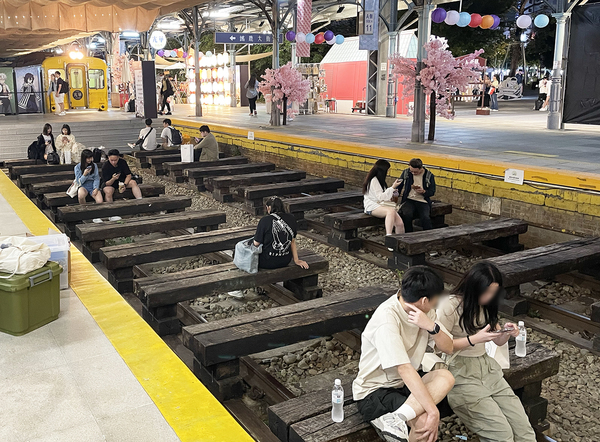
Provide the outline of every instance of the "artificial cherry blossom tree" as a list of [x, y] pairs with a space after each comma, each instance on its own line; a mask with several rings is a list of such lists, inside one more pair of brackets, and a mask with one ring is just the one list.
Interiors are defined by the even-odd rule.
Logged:
[[264, 94], [266, 100], [272, 102], [271, 113], [271, 125], [275, 126], [279, 126], [279, 111], [284, 110], [283, 124], [286, 125], [287, 108], [288, 102], [295, 103], [301, 103], [307, 100], [310, 89], [310, 82], [303, 79], [302, 75], [297, 69], [293, 68], [291, 62], [277, 69], [267, 69], [259, 86], [259, 90]]
[[429, 140], [434, 140], [436, 113], [447, 119], [453, 119], [454, 115], [452, 111], [452, 96], [457, 92], [465, 92], [469, 84], [475, 81], [481, 74], [481, 68], [477, 58], [484, 50], [479, 50], [464, 57], [457, 58], [452, 55], [445, 40], [433, 37], [425, 46], [427, 57], [423, 60], [424, 66], [417, 77], [416, 72], [416, 61], [395, 54], [389, 59], [392, 66], [392, 73], [404, 87], [403, 98], [409, 97], [415, 89], [415, 81], [420, 79], [426, 94], [430, 96], [430, 108]]

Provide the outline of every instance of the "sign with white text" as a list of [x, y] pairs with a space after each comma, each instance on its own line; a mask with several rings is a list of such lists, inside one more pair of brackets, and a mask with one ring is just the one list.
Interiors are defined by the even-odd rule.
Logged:
[[[214, 40], [215, 44], [273, 44], [273, 35], [269, 33], [268, 34], [258, 33], [240, 33], [220, 32], [216, 32]], [[279, 44], [283, 43], [283, 34], [279, 34]]]
[[512, 169], [506, 169], [505, 172], [505, 177], [504, 181], [508, 183], [523, 185], [524, 181], [524, 170]]

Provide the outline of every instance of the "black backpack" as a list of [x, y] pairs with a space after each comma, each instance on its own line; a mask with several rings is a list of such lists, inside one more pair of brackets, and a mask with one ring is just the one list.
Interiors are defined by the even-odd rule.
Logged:
[[47, 154], [47, 164], [54, 165], [60, 164], [60, 158], [57, 152], [51, 152]]
[[182, 143], [182, 136], [181, 132], [177, 129], [171, 127], [171, 144], [174, 145], [181, 145]]
[[33, 141], [35, 142], [31, 143], [27, 150], [27, 158], [30, 159], [39, 159], [38, 154], [38, 141]]
[[93, 162], [97, 164], [101, 162], [102, 156], [102, 150], [98, 148], [94, 148], [93, 152]]
[[61, 78], [62, 82], [61, 92], [60, 93], [68, 94], [69, 92], [69, 86], [68, 82]]

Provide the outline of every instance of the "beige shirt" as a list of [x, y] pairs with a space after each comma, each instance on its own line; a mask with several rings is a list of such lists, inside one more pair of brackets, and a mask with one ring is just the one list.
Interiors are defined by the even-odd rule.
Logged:
[[[459, 321], [462, 313], [461, 298], [453, 295], [452, 295], [441, 301], [437, 309], [438, 324], [443, 325], [453, 335], [454, 339], [464, 338], [467, 337], [467, 333], [461, 328]], [[470, 346], [460, 351], [458, 355], [468, 357], [479, 357], [486, 353], [484, 343], [481, 343], [474, 346]], [[481, 309], [478, 322], [478, 326], [484, 327], [485, 317]]]
[[194, 150], [202, 149], [199, 161], [215, 161], [219, 159], [218, 143], [215, 137], [212, 133], [208, 133], [208, 135], [201, 140], [201, 142], [194, 146]]
[[[408, 198], [409, 199], [420, 202], [427, 203], [427, 202], [422, 194], [416, 192], [412, 187], [409, 193]], [[422, 188], [423, 188], [423, 178], [425, 174], [426, 173], [422, 173], [418, 175], [413, 175], [414, 182], [413, 183], [414, 186], [418, 186]]]
[[[354, 400], [361, 400], [374, 391], [381, 388], [401, 388], [404, 383], [398, 372], [397, 366], [410, 363], [417, 370], [420, 366], [430, 338], [429, 333], [408, 321], [408, 315], [403, 308], [396, 294], [391, 297], [379, 306], [368, 323], [362, 335], [361, 354], [358, 377], [353, 381], [353, 394]], [[437, 319], [435, 310], [432, 310], [426, 315], [434, 321]], [[452, 337], [442, 324], [438, 322], [442, 331]]]

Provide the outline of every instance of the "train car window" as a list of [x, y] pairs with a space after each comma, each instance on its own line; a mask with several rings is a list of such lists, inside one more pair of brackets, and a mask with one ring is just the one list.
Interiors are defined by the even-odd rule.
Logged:
[[105, 82], [104, 71], [100, 69], [90, 69], [88, 72], [88, 79], [89, 89], [104, 89]]
[[82, 89], [84, 86], [84, 72], [82, 68], [72, 68], [69, 72], [70, 87], [74, 89]]

